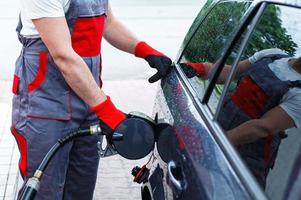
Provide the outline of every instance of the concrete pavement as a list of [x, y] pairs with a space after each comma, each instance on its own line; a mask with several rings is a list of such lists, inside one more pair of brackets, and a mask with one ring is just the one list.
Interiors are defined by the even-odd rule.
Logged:
[[6, 81], [0, 80], [0, 139], [0, 199], [11, 200], [9, 199], [14, 199], [14, 195], [17, 188], [18, 168], [17, 168], [19, 156], [18, 148], [13, 138], [10, 133], [11, 110], [11, 106], [10, 102], [12, 97], [10, 90], [11, 86], [11, 81]]
[[[163, 1], [157, 0], [152, 1], [144, 0], [115, 0], [110, 2], [115, 15], [137, 35], [141, 38], [168, 55], [172, 58], [174, 58], [186, 32], [204, 1], [200, 0], [180, 1], [182, 0], [167, 0]], [[18, 0], [0, 1], [0, 23], [1, 27], [6, 27], [0, 29], [0, 139], [0, 199], [13, 199], [15, 191], [18, 185], [17, 166], [19, 154], [17, 146], [9, 131], [11, 110], [11, 80], [13, 76], [14, 64], [16, 58], [21, 48], [15, 33], [15, 27], [18, 20], [19, 4]], [[104, 89], [112, 98], [118, 107], [125, 112], [136, 110], [141, 111], [151, 115], [157, 84], [149, 85], [146, 79], [155, 72], [147, 66], [146, 62], [140, 59], [136, 59], [131, 55], [119, 51], [113, 48], [104, 41], [103, 48], [103, 67]], [[101, 160], [99, 168], [99, 172], [95, 194], [95, 200], [102, 199], [140, 199], [140, 188], [138, 184], [132, 183], [132, 178], [130, 174], [132, 167], [136, 165], [141, 165], [146, 160], [130, 161], [117, 156]]]

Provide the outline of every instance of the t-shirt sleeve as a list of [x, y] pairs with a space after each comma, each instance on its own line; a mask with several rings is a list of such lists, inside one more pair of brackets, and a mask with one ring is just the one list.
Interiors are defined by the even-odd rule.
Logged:
[[292, 96], [287, 97], [280, 105], [281, 108], [285, 110], [290, 117], [294, 120], [295, 124], [296, 127], [299, 128], [301, 127], [301, 92], [299, 93], [297, 93]]
[[61, 17], [65, 16], [64, 9], [63, 0], [24, 0], [24, 5], [26, 14], [28, 18], [33, 19], [37, 19], [45, 17]]

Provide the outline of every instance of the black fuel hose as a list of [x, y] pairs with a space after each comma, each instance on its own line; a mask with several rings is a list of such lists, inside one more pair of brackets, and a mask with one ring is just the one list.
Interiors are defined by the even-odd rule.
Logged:
[[81, 137], [93, 135], [100, 135], [101, 133], [101, 129], [99, 125], [96, 125], [92, 126], [88, 129], [79, 129], [72, 131], [65, 137], [58, 140], [49, 151], [46, 155], [36, 171], [35, 172], [34, 176], [29, 179], [28, 180], [20, 198], [17, 199], [19, 200], [34, 200], [36, 194], [39, 189], [41, 179], [45, 170], [53, 157], [58, 150], [66, 144], [76, 138]]

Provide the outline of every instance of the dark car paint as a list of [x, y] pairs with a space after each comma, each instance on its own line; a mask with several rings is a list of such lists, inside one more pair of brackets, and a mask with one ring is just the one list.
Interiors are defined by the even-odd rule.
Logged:
[[[171, 199], [253, 199], [257, 197], [264, 200], [265, 196], [259, 187], [255, 187], [254, 191], [250, 191], [250, 187], [240, 179], [242, 174], [250, 175], [247, 169], [243, 167], [241, 175], [238, 173], [236, 168], [232, 166], [225, 154], [225, 149], [229, 148], [228, 152], [233, 153], [233, 149], [223, 135], [216, 137], [219, 132], [213, 133], [212, 127], [208, 127], [207, 121], [213, 120], [205, 118], [204, 114], [196, 107], [200, 107], [199, 102], [195, 102], [196, 97], [189, 85], [181, 73], [177, 69], [164, 79], [161, 84], [161, 88], [158, 92], [154, 110], [158, 117], [163, 119], [172, 125], [174, 133], [174, 139], [171, 135], [170, 141], [177, 140], [176, 144], [169, 144], [166, 139], [166, 147], [173, 147], [171, 155], [172, 159], [181, 167], [185, 177], [186, 189], [181, 192], [175, 190], [168, 181], [167, 174], [167, 164], [160, 157], [155, 149], [155, 157], [149, 166], [151, 169], [155, 167], [155, 170], [151, 170], [151, 175], [148, 183], [142, 186], [142, 189], [149, 190], [152, 195], [153, 199]], [[299, 198], [301, 194], [299, 190], [300, 182], [300, 174], [301, 162], [296, 162], [294, 173], [291, 177], [291, 183], [286, 196], [290, 199]], [[200, 12], [199, 16], [194, 23], [195, 25], [190, 29], [197, 29], [201, 22], [218, 1], [214, 1]], [[270, 2], [301, 7], [301, 2], [281, 0], [279, 1], [268, 1]], [[187, 35], [179, 52], [177, 60], [179, 60], [190, 38], [193, 34]], [[160, 185], [160, 190], [164, 189], [164, 196], [153, 189]], [[254, 1], [252, 9], [258, 4], [264, 1]], [[252, 178], [251, 183], [257, 185]], [[253, 194], [259, 192], [258, 196]], [[238, 155], [234, 155], [237, 160]], [[194, 31], [190, 30], [190, 33]]]
[[[184, 181], [189, 184], [183, 192], [177, 191], [178, 196], [172, 195], [172, 198], [168, 187], [164, 188], [167, 195], [167, 199], [213, 199], [219, 196], [223, 196], [229, 199], [251, 199], [236, 176], [232, 168], [223, 155], [221, 150], [216, 143], [214, 139], [210, 134], [204, 123], [200, 123], [202, 119], [195, 107], [190, 97], [180, 80], [176, 72], [173, 72], [161, 83], [162, 91], [159, 91], [155, 110], [158, 111], [158, 118], [165, 118], [169, 123], [173, 124], [174, 135], [178, 143], [173, 152], [177, 152], [173, 159], [182, 169], [185, 176]], [[165, 173], [165, 178], [167, 169], [163, 161], [159, 161], [160, 166]], [[158, 176], [155, 170], [151, 176]], [[161, 184], [158, 182], [149, 184], [153, 185]], [[170, 141], [175, 140], [171, 138]]]

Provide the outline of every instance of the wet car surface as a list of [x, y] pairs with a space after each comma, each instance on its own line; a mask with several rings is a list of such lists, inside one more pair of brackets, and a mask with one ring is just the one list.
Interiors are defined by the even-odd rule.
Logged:
[[[157, 140], [155, 148], [146, 166], [150, 172], [143, 182], [141, 190], [143, 199], [256, 199], [300, 199], [300, 173], [300, 147], [301, 141], [297, 134], [300, 133], [300, 129], [291, 129], [285, 133], [289, 136], [281, 142], [276, 162], [268, 175], [266, 188], [260, 185], [247, 165], [236, 150], [236, 146], [232, 145], [220, 124], [218, 117], [223, 107], [223, 100], [230, 90], [231, 92], [237, 83], [233, 78], [234, 69], [222, 85], [218, 83], [224, 64], [230, 65], [235, 68], [241, 61], [248, 58], [260, 50], [274, 48], [280, 49], [290, 56], [301, 56], [300, 24], [297, 19], [301, 16], [301, 4], [297, 1], [238, 1], [208, 1], [196, 18], [185, 38], [172, 71], [161, 83], [157, 95], [154, 111], [154, 117], [158, 123], [166, 125], [157, 131]], [[200, 63], [203, 62], [215, 63], [215, 68], [209, 77], [204, 78], [193, 76], [182, 67], [182, 63]]]

